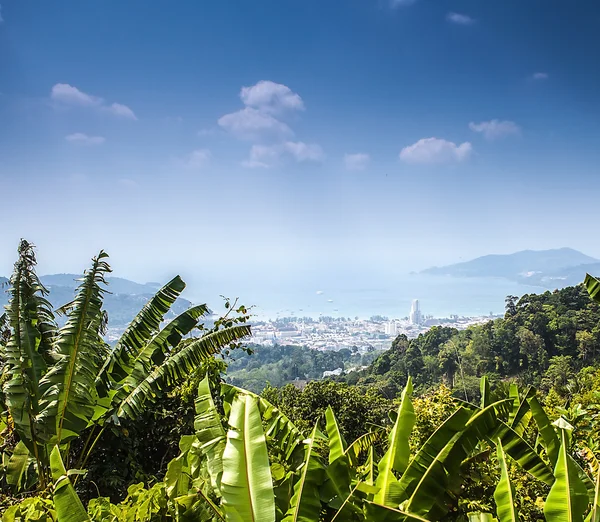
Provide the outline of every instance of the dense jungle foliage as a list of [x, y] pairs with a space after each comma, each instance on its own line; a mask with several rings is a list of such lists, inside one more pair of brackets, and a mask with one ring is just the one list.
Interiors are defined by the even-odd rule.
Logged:
[[[355, 382], [313, 381], [304, 386], [268, 387], [259, 395], [224, 381], [228, 364], [251, 364], [252, 358], [240, 343], [250, 334], [247, 308], [226, 300], [224, 316], [205, 328], [201, 319], [209, 311], [205, 305], [193, 306], [166, 324], [162, 320], [186, 285], [177, 277], [168, 283], [141, 310], [112, 350], [102, 338], [107, 319], [102, 306], [106, 275], [110, 270], [104, 252], [92, 260], [71, 303], [53, 311], [36, 273], [33, 246], [22, 241], [9, 289], [10, 303], [0, 321], [0, 353], [2, 359], [0, 505], [3, 520], [76, 522], [90, 520], [135, 521], [341, 521], [345, 520], [452, 521], [600, 521], [600, 429], [599, 416], [600, 371], [597, 367], [598, 306], [594, 301], [600, 294], [600, 282], [588, 276], [585, 286], [507, 301], [506, 318], [461, 332], [438, 327], [410, 342], [402, 336], [363, 373], [344, 377]], [[55, 313], [67, 316], [63, 327], [56, 327]]]

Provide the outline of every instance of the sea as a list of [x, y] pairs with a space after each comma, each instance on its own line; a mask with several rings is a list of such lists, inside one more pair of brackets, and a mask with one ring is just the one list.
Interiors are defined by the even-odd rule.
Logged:
[[[505, 298], [509, 295], [520, 296], [531, 293], [542, 293], [549, 290], [543, 287], [523, 285], [503, 278], [462, 278], [424, 274], [406, 274], [382, 281], [375, 277], [370, 279], [361, 277], [361, 281], [339, 281], [335, 278], [318, 281], [293, 278], [278, 281], [274, 284], [264, 281], [251, 279], [244, 284], [237, 284], [235, 293], [224, 294], [230, 297], [239, 297], [239, 302], [251, 307], [255, 319], [263, 320], [294, 316], [298, 317], [309, 316], [315, 318], [322, 316], [367, 318], [378, 315], [393, 318], [403, 318], [409, 315], [412, 301], [418, 298], [422, 314], [440, 318], [455, 315], [469, 317], [503, 314], [505, 309]], [[210, 305], [218, 309], [219, 301], [210, 301]]]

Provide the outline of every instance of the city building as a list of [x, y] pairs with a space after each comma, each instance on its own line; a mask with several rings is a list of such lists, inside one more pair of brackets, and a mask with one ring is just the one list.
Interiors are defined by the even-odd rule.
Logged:
[[384, 331], [386, 335], [392, 336], [396, 336], [398, 332], [398, 326], [396, 322], [392, 320], [385, 324]]
[[420, 309], [419, 301], [420, 300], [416, 299], [412, 301], [411, 310], [409, 318], [411, 325], [420, 325], [422, 322], [422, 315]]

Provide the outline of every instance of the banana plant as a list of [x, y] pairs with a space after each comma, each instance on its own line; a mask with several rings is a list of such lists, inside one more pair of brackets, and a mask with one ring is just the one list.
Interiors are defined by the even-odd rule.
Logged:
[[[470, 409], [462, 406], [438, 428], [426, 443], [411, 457], [409, 449], [409, 439], [415, 420], [411, 399], [412, 386], [410, 380], [403, 392], [395, 422], [390, 432], [387, 449], [379, 462], [375, 461], [372, 446], [365, 448], [374, 438], [374, 434], [367, 434], [351, 444], [346, 443], [331, 407], [326, 410], [324, 434], [316, 424], [309, 437], [303, 440], [294, 426], [284, 415], [262, 398], [244, 390], [225, 384], [222, 388], [226, 415], [231, 415], [234, 404], [239, 396], [251, 397], [261, 416], [272, 453], [283, 459], [289, 456], [288, 474], [274, 480], [276, 519], [287, 522], [316, 520], [317, 512], [326, 520], [422, 520], [438, 520], [448, 512], [447, 497], [460, 483], [461, 464], [472, 455], [478, 445], [490, 439], [498, 430], [498, 411], [506, 412], [508, 398], [493, 402], [490, 395], [486, 393], [485, 407]], [[197, 417], [196, 434], [202, 446], [217, 454], [209, 457], [223, 463], [222, 441], [232, 436], [231, 429], [225, 437], [215, 412], [206, 381], [199, 386], [199, 397], [203, 397], [198, 413], [203, 422]], [[517, 463], [535, 472], [537, 464], [546, 465], [514, 430], [507, 427], [509, 435], [504, 434]], [[281, 451], [281, 443], [291, 445], [294, 449], [290, 452]], [[535, 466], [531, 460], [522, 456], [523, 452], [534, 453]], [[295, 465], [298, 448], [303, 450], [303, 459]], [[248, 476], [248, 470], [237, 470], [237, 476]], [[366, 454], [366, 462], [360, 458]], [[367, 451], [358, 451], [361, 446]]]
[[[250, 392], [225, 384], [220, 387], [229, 430], [224, 430], [211, 395], [207, 377], [199, 384], [196, 404], [195, 433], [193, 440], [181, 439], [182, 454], [170, 463], [166, 478], [167, 488], [176, 503], [188, 505], [188, 513], [202, 505], [212, 510], [214, 518], [228, 521], [251, 520], [273, 520], [288, 522], [313, 522], [325, 515], [325, 520], [367, 520], [365, 513], [380, 509], [379, 519], [383, 520], [395, 511], [379, 504], [371, 498], [379, 489], [374, 485], [366, 483], [359, 477], [358, 464], [373, 437], [363, 437], [349, 445], [345, 441], [333, 411], [328, 407], [325, 418], [325, 432], [321, 432], [317, 423], [308, 437], [304, 438], [290, 420], [266, 400]], [[408, 408], [406, 404], [400, 407], [401, 415], [395, 431], [398, 435], [392, 437], [398, 447], [390, 454], [406, 453], [408, 440], [401, 443], [396, 440], [407, 437], [399, 424], [406, 418]], [[281, 466], [279, 462], [270, 461], [267, 448], [279, 460], [284, 461], [286, 472], [276, 479], [272, 472], [273, 466]], [[423, 519], [397, 509], [412, 520]], [[286, 444], [294, 448], [290, 451], [281, 451]], [[409, 401], [410, 390], [405, 395]], [[208, 483], [212, 489], [205, 489]]]
[[[374, 436], [367, 434], [351, 444], [346, 444], [332, 408], [326, 410], [323, 432], [317, 422], [308, 437], [304, 437], [287, 417], [266, 400], [250, 392], [225, 384], [220, 389], [225, 415], [218, 414], [207, 377], [198, 386], [194, 434], [181, 437], [180, 455], [169, 463], [164, 481], [146, 490], [140, 485], [133, 487], [124, 503], [114, 507], [106, 498], [90, 501], [87, 516], [95, 520], [121, 520], [120, 516], [147, 517], [156, 512], [175, 520], [304, 522], [329, 521], [437, 521], [446, 517], [450, 496], [461, 484], [461, 465], [479, 451], [479, 446], [498, 434], [498, 415], [507, 415], [507, 404], [515, 405], [512, 426], [523, 403], [512, 397], [495, 401], [485, 388], [481, 407], [471, 408], [460, 406], [414, 454], [410, 454], [408, 442], [415, 420], [411, 400], [411, 382], [406, 384], [384, 456], [377, 463], [373, 449]], [[546, 503], [546, 520], [580, 522], [589, 505], [588, 492], [574, 461], [568, 454], [568, 438], [563, 424], [558, 424], [561, 435], [551, 492]], [[533, 470], [530, 461], [521, 456], [524, 447], [512, 427], [509, 436], [501, 430], [495, 442], [500, 468], [500, 479], [494, 496], [500, 522], [516, 522], [515, 491], [510, 482], [507, 462], [510, 457], [517, 464]], [[74, 520], [72, 513], [85, 520], [70, 481], [79, 470], [64, 471], [59, 447], [55, 445], [50, 454], [55, 496], [54, 503], [59, 522]], [[596, 522], [600, 485], [597, 481], [589, 520]], [[470, 514], [470, 520], [493, 521], [492, 514]]]
[[250, 326], [246, 324], [245, 310], [239, 317], [192, 338], [184, 338], [198, 327], [202, 317], [208, 313], [207, 305], [193, 306], [161, 328], [165, 316], [186, 286], [178, 275], [157, 292], [134, 318], [114, 348], [110, 348], [103, 339], [108, 317], [103, 309], [103, 297], [106, 291], [106, 275], [111, 272], [106, 253], [102, 251], [92, 259], [92, 265], [83, 275], [73, 301], [57, 311], [67, 316], [64, 326], [58, 328], [44, 287], [35, 272], [36, 259], [33, 245], [22, 239], [18, 251], [18, 257], [10, 283], [10, 298], [6, 313], [7, 334], [0, 337], [0, 358], [4, 363], [4, 392], [6, 407], [21, 444], [12, 454], [13, 465], [4, 470], [6, 481], [17, 490], [25, 488], [24, 469], [35, 468], [38, 488], [44, 489], [51, 478], [51, 451], [58, 445], [64, 459], [68, 461], [70, 443], [87, 430], [88, 435], [78, 462], [83, 467], [106, 425], [128, 418], [135, 418], [157, 397], [183, 380], [206, 359], [250, 335]]
[[[585, 513], [590, 511], [584, 521], [595, 522], [599, 519], [598, 506], [600, 478], [596, 476], [596, 485], [594, 497], [590, 499], [586, 485], [580, 476], [578, 467], [573, 459], [569, 454], [568, 430], [560, 427], [560, 444], [557, 450], [557, 458], [554, 473], [555, 479], [544, 505], [544, 514], [546, 522], [583, 522]], [[497, 448], [500, 471], [500, 480], [496, 488], [494, 496], [498, 518], [498, 522], [516, 522], [520, 520], [515, 501], [515, 487], [511, 484], [508, 472], [507, 460], [501, 442], [498, 441]], [[473, 520], [479, 520], [476, 516], [487, 517], [493, 521], [492, 515], [488, 514], [473, 514]]]

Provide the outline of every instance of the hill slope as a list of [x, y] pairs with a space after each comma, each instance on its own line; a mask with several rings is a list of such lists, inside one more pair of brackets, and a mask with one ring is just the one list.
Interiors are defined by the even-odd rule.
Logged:
[[600, 364], [600, 306], [590, 298], [583, 285], [539, 294], [528, 294], [507, 308], [506, 316], [462, 331], [446, 327], [434, 327], [412, 340], [401, 334], [394, 340], [390, 349], [379, 356], [365, 371], [348, 374], [342, 378], [350, 383], [371, 386], [392, 399], [401, 391], [410, 374], [418, 392], [434, 389], [442, 383], [449, 385], [457, 396], [475, 398], [479, 393], [479, 377], [487, 375], [494, 381], [513, 379], [528, 385], [533, 385], [545, 391], [554, 388], [562, 395], [567, 393], [566, 385], [580, 368]]
[[[141, 284], [126, 279], [115, 277], [107, 278], [109, 293], [105, 294], [104, 304], [109, 316], [109, 324], [111, 328], [122, 328], [128, 324], [147, 301], [161, 287], [156, 283]], [[49, 299], [55, 308], [73, 300], [75, 288], [80, 284], [77, 280], [82, 275], [72, 274], [53, 274], [39, 277], [50, 292]], [[171, 318], [185, 311], [192, 304], [187, 300], [179, 298], [166, 317]], [[8, 279], [0, 276], [0, 307], [8, 303], [8, 294], [4, 291], [8, 289]]]
[[421, 272], [426, 274], [443, 275], [458, 277], [500, 277], [526, 284], [548, 287], [565, 286], [583, 281], [586, 271], [598, 272], [600, 261], [570, 248], [557, 249], [538, 251], [528, 250], [506, 255], [488, 255], [474, 259], [470, 261], [441, 267], [430, 268]]

